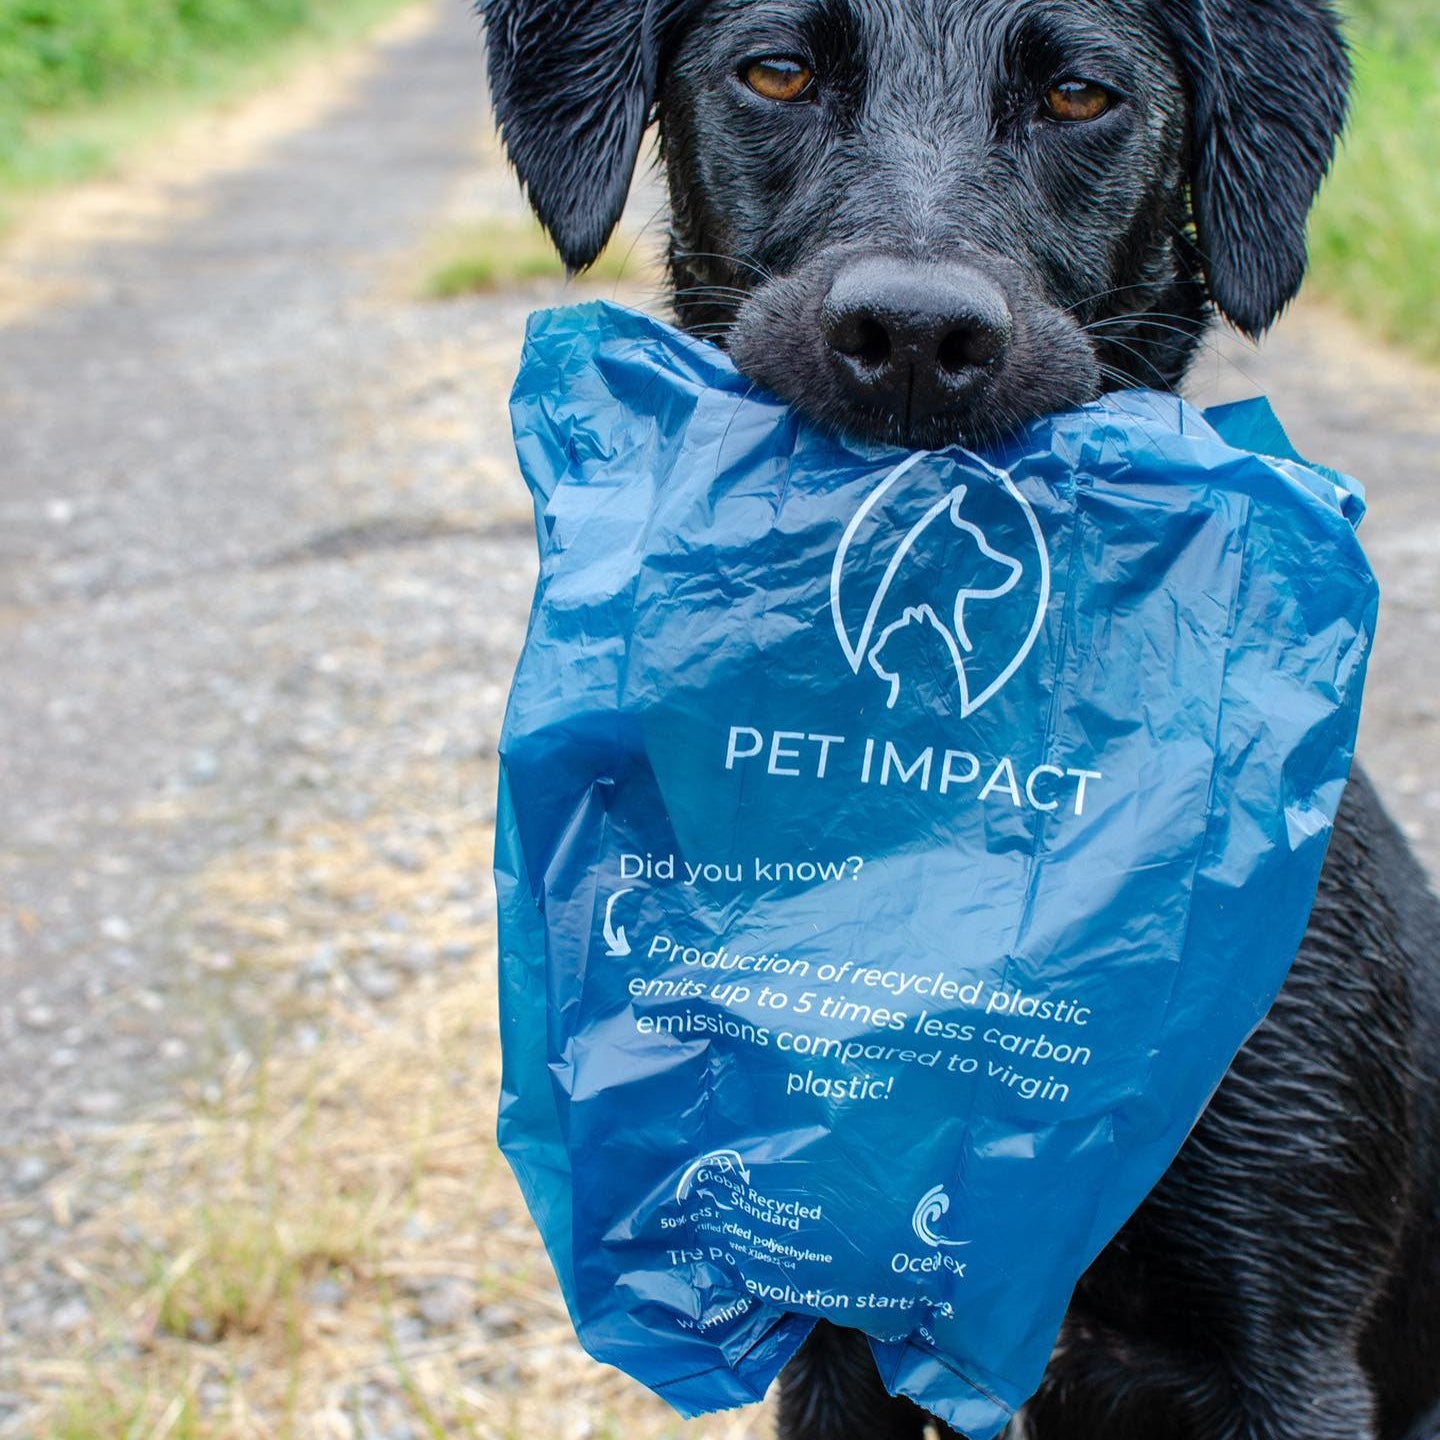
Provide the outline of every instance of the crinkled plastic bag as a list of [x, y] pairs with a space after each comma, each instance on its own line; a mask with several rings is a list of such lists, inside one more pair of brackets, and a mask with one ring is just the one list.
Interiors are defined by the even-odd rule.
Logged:
[[638, 313], [592, 304], [533, 318], [512, 406], [521, 464], [535, 501], [541, 565], [534, 610], [504, 726], [498, 847], [504, 1076], [500, 1137], [551, 1255], [582, 1343], [689, 1414], [758, 1400], [818, 1317], [867, 1333], [884, 1382], [975, 1438], [992, 1436], [1038, 1385], [1076, 1280], [1158, 1180], [1283, 980], [1301, 941], [1351, 757], [1378, 590], [1353, 532], [1364, 505], [1353, 482], [1299, 460], [1263, 401], [1199, 414], [1169, 395], [1127, 392], [1034, 424], [999, 450], [905, 453], [826, 436], [739, 376], [723, 353]]

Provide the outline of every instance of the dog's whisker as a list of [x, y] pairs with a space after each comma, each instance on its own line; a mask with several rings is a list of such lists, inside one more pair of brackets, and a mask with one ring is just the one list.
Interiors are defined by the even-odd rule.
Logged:
[[662, 201], [651, 213], [647, 220], [641, 225], [627, 249], [618, 274], [611, 289], [611, 299], [615, 299], [637, 250], [643, 240], [648, 239], [651, 228], [658, 222], [668, 209], [668, 201]]
[[1099, 301], [1110, 298], [1116, 295], [1136, 290], [1163, 291], [1172, 287], [1173, 281], [1140, 281], [1095, 292], [1061, 309], [1061, 313], [1069, 315]]
[[740, 303], [749, 298], [751, 292], [736, 287], [714, 286], [690, 286], [676, 289], [672, 292], [675, 298], [696, 297], [722, 298]]
[[[1220, 365], [1224, 365], [1248, 385], [1258, 390], [1264, 388], [1261, 384], [1211, 329], [1196, 335], [1180, 327], [1175, 327], [1182, 337], [1193, 342], [1196, 350], [1206, 352]], [[1156, 318], [1141, 312], [1132, 317], [1138, 324], [1150, 323]], [[1097, 343], [1104, 344], [1117, 343], [1113, 337], [1098, 334]], [[1090, 326], [1082, 327], [1082, 333], [1090, 333], [1105, 322], [1095, 322]], [[1248, 342], [1246, 349], [1251, 353], [1258, 353], [1258, 346]], [[1183, 321], [1188, 317], [1171, 317]], [[1157, 328], [1165, 328], [1162, 322]]]
[[1143, 365], [1147, 367], [1158, 382], [1158, 389], [1169, 389], [1168, 378], [1162, 368], [1135, 346], [1112, 337], [1101, 340], [1102, 344], [1113, 346], [1129, 353]]
[[1098, 366], [1102, 377], [1113, 382], [1121, 388], [1126, 389], [1134, 389], [1134, 378], [1114, 367], [1102, 363]]
[[1189, 340], [1203, 338], [1203, 325], [1190, 328], [1150, 314], [1137, 313], [1132, 315], [1102, 318], [1088, 323], [1079, 327], [1081, 334], [1091, 334], [1110, 327], [1129, 326], [1136, 330], [1148, 327], [1180, 335]]
[[[1197, 333], [1180, 326], [1159, 322], [1150, 328], [1179, 337], [1178, 341], [1172, 341], [1160, 336], [1148, 336], [1144, 332], [1146, 322], [1126, 321], [1129, 328], [1120, 332], [1124, 337], [1138, 344], [1146, 344], [1154, 347], [1161, 356], [1171, 355], [1183, 345], [1188, 350], [1191, 345], [1219, 353], [1217, 339], [1202, 332]], [[1119, 322], [1095, 322], [1080, 328], [1080, 333], [1092, 338], [1099, 344], [1119, 344], [1121, 337], [1111, 332]]]
[[1145, 324], [1159, 324], [1163, 322], [1175, 322], [1175, 327], [1188, 338], [1203, 340], [1211, 335], [1209, 321], [1191, 316], [1162, 311], [1133, 311], [1122, 315], [1101, 317], [1080, 327], [1082, 332], [1096, 326], [1122, 323]]
[[[1211, 354], [1217, 362], [1228, 366], [1247, 383], [1256, 383], [1244, 366], [1222, 346], [1219, 337], [1207, 328], [1197, 331], [1188, 328], [1190, 317], [1171, 315], [1166, 312], [1137, 312], [1126, 316], [1108, 317], [1080, 327], [1081, 334], [1093, 335], [1099, 344], [1120, 344], [1115, 336], [1096, 333], [1109, 326], [1130, 322], [1138, 332], [1146, 326], [1175, 333], [1184, 342]], [[1166, 324], [1169, 319], [1180, 321], [1179, 325]], [[1140, 335], [1132, 333], [1130, 339], [1142, 339]], [[1168, 383], [1162, 388], [1170, 388]]]
[[704, 330], [712, 330], [727, 331], [734, 327], [734, 317], [693, 321], [685, 327], [692, 333]]
[[747, 402], [759, 387], [753, 380], [747, 387], [743, 395], [738, 397], [732, 414], [723, 431], [716, 452], [716, 478], [718, 479], [721, 463], [723, 459], [725, 447], [730, 430]]
[[764, 283], [775, 278], [774, 273], [766, 267], [755, 261], [744, 257], [726, 254], [676, 248], [672, 250], [673, 259], [682, 260], [713, 260], [742, 267], [755, 273]]

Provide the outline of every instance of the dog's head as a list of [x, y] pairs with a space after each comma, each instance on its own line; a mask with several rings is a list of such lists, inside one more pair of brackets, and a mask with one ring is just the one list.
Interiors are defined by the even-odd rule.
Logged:
[[508, 150], [538, 214], [572, 269], [591, 263], [618, 222], [647, 124], [657, 112], [672, 204], [671, 274], [680, 322], [727, 345], [742, 372], [838, 429], [923, 445], [985, 435], [1116, 386], [1177, 384], [1213, 306], [1248, 334], [1263, 332], [1297, 291], [1305, 268], [1305, 222], [1343, 122], [1349, 63], [1328, 0], [508, 0], [484, 0], [494, 101]]

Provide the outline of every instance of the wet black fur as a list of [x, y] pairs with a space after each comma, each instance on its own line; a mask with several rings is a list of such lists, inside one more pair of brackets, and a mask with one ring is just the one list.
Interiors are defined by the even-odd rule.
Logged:
[[[1177, 386], [1215, 309], [1250, 334], [1268, 327], [1303, 277], [1305, 219], [1342, 123], [1349, 66], [1324, 0], [484, 0], [494, 101], [509, 150], [534, 206], [572, 268], [591, 262], [618, 220], [648, 119], [658, 113], [672, 203], [671, 275], [679, 320], [729, 346], [740, 367], [826, 424], [925, 445], [976, 436], [1119, 385]], [[1172, 1169], [1082, 1280], [1042, 1389], [1009, 1430], [1010, 1440], [1419, 1440], [1440, 1436], [1440, 906], [1363, 774], [1347, 792], [1307, 939], [1278, 1004], [1242, 1052]], [[1007, 355], [962, 407], [922, 417], [864, 408], [844, 389], [819, 334], [819, 308], [841, 267], [871, 255], [973, 268], [1003, 290], [1015, 323]], [[862, 1336], [821, 1325], [782, 1377], [779, 1424], [784, 1440], [919, 1440], [927, 1417], [883, 1391]], [[814, 104], [777, 108], [739, 85], [740, 62], [773, 53], [806, 55], [821, 77]], [[1075, 72], [1106, 83], [1121, 99], [1100, 121], [1064, 128], [1041, 116], [1038, 99], [1055, 79]]]

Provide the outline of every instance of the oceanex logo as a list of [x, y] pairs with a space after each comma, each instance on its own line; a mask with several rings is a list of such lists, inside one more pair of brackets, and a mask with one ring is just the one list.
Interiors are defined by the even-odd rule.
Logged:
[[911, 1224], [916, 1237], [933, 1252], [924, 1255], [898, 1250], [891, 1258], [891, 1270], [898, 1274], [920, 1274], [946, 1271], [961, 1279], [965, 1277], [968, 1264], [950, 1252], [967, 1246], [971, 1242], [938, 1234], [935, 1228], [948, 1214], [951, 1205], [950, 1198], [942, 1186], [937, 1185], [928, 1190], [919, 1200], [912, 1215]]
[[1041, 632], [1050, 590], [1049, 558], [1037, 517], [1008, 475], [995, 470], [993, 484], [954, 483], [952, 462], [918, 451], [893, 468], [866, 497], [844, 531], [833, 563], [830, 592], [832, 618], [842, 651], [857, 676], [867, 668], [888, 687], [885, 704], [893, 710], [906, 695], [930, 709], [948, 692], [966, 718], [998, 693], [1023, 664]]

